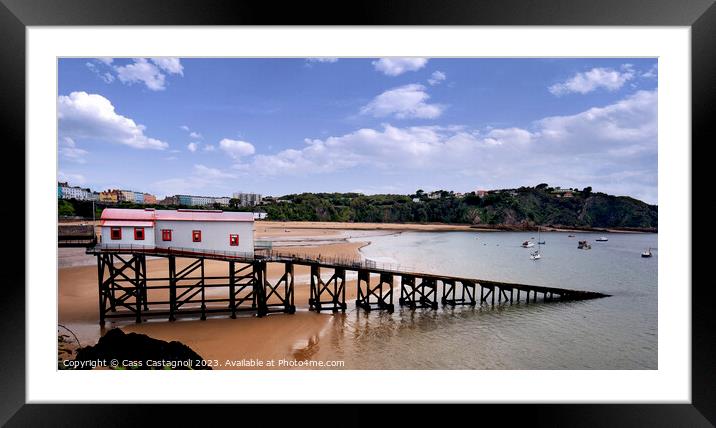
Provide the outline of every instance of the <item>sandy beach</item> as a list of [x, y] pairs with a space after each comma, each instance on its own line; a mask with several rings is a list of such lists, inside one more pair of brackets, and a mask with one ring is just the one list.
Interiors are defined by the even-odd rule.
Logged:
[[[217, 314], [202, 322], [198, 317], [182, 316], [175, 322], [168, 322], [165, 317], [149, 318], [144, 323], [136, 324], [133, 319], [108, 320], [104, 331], [98, 325], [97, 269], [94, 257], [85, 255], [83, 249], [61, 248], [58, 253], [58, 302], [58, 323], [75, 333], [83, 346], [94, 345], [107, 329], [118, 327], [127, 332], [143, 333], [155, 338], [168, 341], [177, 340], [187, 345], [206, 359], [216, 360], [263, 359], [308, 360], [320, 342], [321, 333], [337, 315], [329, 312], [317, 313], [308, 311], [310, 271], [306, 266], [295, 266], [295, 303], [297, 310], [295, 315], [273, 314], [259, 319], [250, 312], [240, 314], [235, 320], [224, 314]], [[315, 224], [310, 227], [296, 228], [294, 224], [279, 223], [265, 226], [257, 223], [256, 238], [293, 238], [298, 245], [273, 247], [278, 251], [316, 256], [360, 258], [358, 250], [368, 242], [347, 242], [348, 233], [336, 228], [326, 230]], [[148, 277], [166, 276], [168, 266], [165, 259], [159, 257], [147, 259]], [[228, 263], [219, 261], [206, 261], [206, 276], [226, 275]], [[283, 265], [269, 264], [267, 274], [270, 281], [277, 281], [282, 274]], [[346, 301], [350, 302], [356, 298], [355, 280], [347, 279], [346, 284]], [[167, 290], [150, 290], [149, 300], [168, 300]], [[207, 289], [207, 297], [226, 297], [227, 288]], [[190, 261], [178, 259], [177, 264], [179, 270]], [[325, 280], [331, 273], [328, 269], [323, 275]]]

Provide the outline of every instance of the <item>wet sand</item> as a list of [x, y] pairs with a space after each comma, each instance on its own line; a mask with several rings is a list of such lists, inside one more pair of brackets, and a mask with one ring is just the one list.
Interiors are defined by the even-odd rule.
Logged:
[[[186, 344], [204, 358], [213, 360], [262, 359], [309, 359], [318, 346], [321, 334], [335, 316], [344, 316], [325, 312], [319, 314], [308, 311], [310, 271], [307, 266], [295, 266], [295, 304], [298, 312], [292, 315], [272, 314], [263, 318], [257, 318], [249, 312], [240, 314], [236, 319], [231, 319], [228, 314], [218, 314], [202, 322], [198, 317], [182, 316], [175, 322], [168, 322], [165, 317], [150, 318], [142, 324], [135, 324], [133, 319], [108, 320], [105, 329], [118, 327], [127, 332], [143, 333], [155, 338], [169, 341], [176, 340]], [[98, 325], [97, 268], [93, 256], [88, 256], [83, 262], [80, 254], [72, 249], [61, 249], [59, 258], [58, 323], [71, 329], [78, 337], [83, 346], [94, 345], [104, 332]], [[325, 245], [285, 248], [279, 247], [275, 250], [313, 256], [359, 258], [358, 248], [367, 244], [362, 242], [355, 243], [342, 242]], [[164, 258], [147, 259], [147, 273], [149, 278], [166, 276], [168, 264]], [[228, 263], [220, 261], [206, 261], [204, 273], [208, 276], [227, 275]], [[283, 264], [268, 263], [267, 277], [273, 283], [283, 274]], [[355, 279], [346, 281], [346, 301], [351, 302], [356, 296]], [[149, 300], [168, 300], [168, 290], [149, 290]], [[228, 287], [207, 289], [207, 297], [228, 297]], [[177, 270], [188, 264], [190, 260], [177, 259]], [[321, 274], [325, 281], [333, 272], [326, 270]], [[207, 280], [207, 284], [218, 283], [218, 280]], [[255, 368], [251, 367], [218, 367], [223, 368]]]

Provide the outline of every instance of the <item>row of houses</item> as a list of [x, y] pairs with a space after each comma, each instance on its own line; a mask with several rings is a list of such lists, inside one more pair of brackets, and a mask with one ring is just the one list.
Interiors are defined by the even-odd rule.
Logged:
[[71, 186], [66, 182], [58, 182], [58, 199], [70, 199], [100, 202], [114, 204], [122, 202], [130, 202], [140, 204], [156, 204], [157, 200], [154, 195], [147, 193], [126, 190], [114, 189], [110, 189], [100, 192], [93, 191], [88, 188], [84, 188], [77, 186]]

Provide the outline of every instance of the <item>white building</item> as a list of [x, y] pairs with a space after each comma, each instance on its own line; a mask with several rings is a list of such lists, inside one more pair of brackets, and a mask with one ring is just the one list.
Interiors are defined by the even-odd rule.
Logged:
[[233, 198], [239, 200], [239, 206], [252, 206], [259, 205], [262, 200], [262, 194], [247, 193], [239, 192], [233, 194]]
[[91, 200], [92, 193], [90, 189], [82, 188], [75, 186], [65, 186], [61, 185], [60, 187], [61, 198], [64, 199], [87, 200]]
[[186, 251], [197, 253], [209, 252], [246, 253], [253, 254], [254, 248], [253, 223], [254, 218], [252, 213], [226, 212], [215, 210], [200, 210], [182, 209], [178, 210], [128, 209], [108, 208], [102, 211], [100, 248], [125, 248], [134, 247], [142, 249], [171, 250], [182, 252]]

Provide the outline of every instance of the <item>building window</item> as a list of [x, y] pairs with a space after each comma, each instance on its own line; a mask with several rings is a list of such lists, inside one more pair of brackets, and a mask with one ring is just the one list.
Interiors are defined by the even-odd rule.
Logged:
[[239, 246], [239, 235], [237, 234], [230, 234], [230, 246]]
[[162, 229], [162, 240], [165, 241], [171, 241], [172, 239], [172, 230], [168, 229]]
[[121, 240], [122, 238], [122, 234], [121, 227], [111, 227], [110, 232], [110, 236], [112, 240]]
[[134, 239], [137, 240], [144, 240], [145, 238], [144, 228], [142, 227], [135, 227], [134, 230]]
[[199, 230], [193, 230], [192, 233], [192, 241], [195, 242], [201, 242], [201, 231]]

